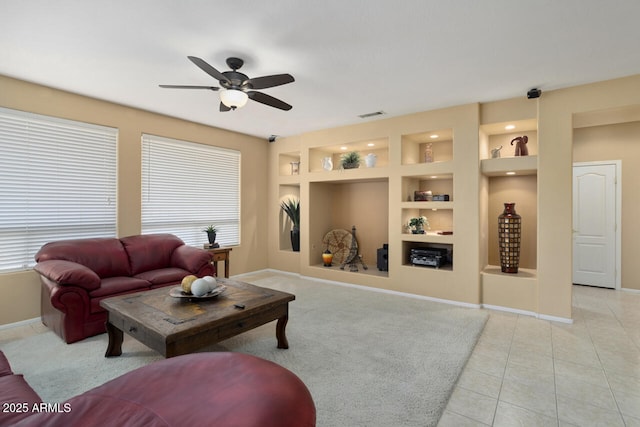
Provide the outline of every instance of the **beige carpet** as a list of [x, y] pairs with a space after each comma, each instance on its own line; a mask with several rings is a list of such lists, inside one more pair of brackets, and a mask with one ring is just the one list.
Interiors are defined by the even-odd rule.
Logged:
[[[268, 324], [242, 335], [212, 346], [208, 351], [234, 351], [252, 354], [274, 361], [296, 373], [311, 390], [317, 409], [318, 426], [431, 426], [436, 425], [458, 378], [487, 320], [487, 314], [481, 310], [469, 309], [417, 299], [335, 285], [294, 276], [267, 272], [246, 276], [240, 279], [262, 286], [294, 293], [297, 299], [290, 304], [290, 317], [286, 332], [291, 349], [276, 349], [275, 323]], [[162, 358], [156, 353], [125, 335], [122, 357], [105, 359], [106, 335], [97, 336], [68, 346], [50, 331], [6, 344], [2, 347], [16, 373], [21, 373], [46, 402], [62, 401], [128, 371]]]

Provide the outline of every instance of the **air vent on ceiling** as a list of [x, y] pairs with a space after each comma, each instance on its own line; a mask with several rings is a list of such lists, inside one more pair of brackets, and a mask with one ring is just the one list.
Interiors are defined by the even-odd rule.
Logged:
[[362, 119], [367, 118], [382, 115], [387, 114], [383, 111], [375, 111], [377, 112], [368, 113], [360, 115], [357, 117], [364, 118]]

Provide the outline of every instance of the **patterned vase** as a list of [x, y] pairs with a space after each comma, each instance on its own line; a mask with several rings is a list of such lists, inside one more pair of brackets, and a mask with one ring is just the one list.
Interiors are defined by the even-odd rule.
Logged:
[[504, 203], [504, 211], [498, 218], [498, 234], [501, 268], [501, 272], [514, 274], [518, 273], [521, 242], [521, 216], [515, 212], [515, 203]]

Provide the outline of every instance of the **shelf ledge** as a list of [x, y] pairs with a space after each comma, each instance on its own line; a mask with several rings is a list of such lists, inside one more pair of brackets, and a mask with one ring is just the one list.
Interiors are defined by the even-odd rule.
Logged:
[[509, 157], [490, 159], [485, 159], [481, 160], [481, 171], [486, 176], [505, 176], [509, 172], [515, 172], [515, 175], [533, 175], [537, 174], [537, 156], [520, 156], [516, 157]]

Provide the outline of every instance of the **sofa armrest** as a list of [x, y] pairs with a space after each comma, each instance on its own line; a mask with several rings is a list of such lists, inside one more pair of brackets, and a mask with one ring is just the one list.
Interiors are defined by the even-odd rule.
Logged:
[[60, 286], [76, 286], [91, 291], [99, 288], [101, 281], [99, 277], [94, 271], [83, 265], [74, 262], [61, 260], [50, 260], [37, 263], [33, 270]]
[[172, 267], [176, 267], [181, 268], [201, 277], [205, 275], [214, 275], [214, 270], [211, 261], [211, 254], [206, 250], [186, 245], [181, 245], [174, 250], [171, 260]]

